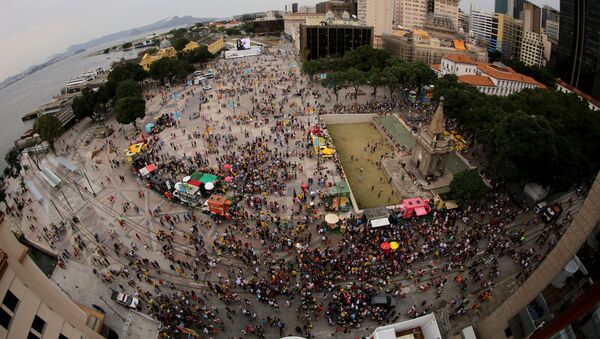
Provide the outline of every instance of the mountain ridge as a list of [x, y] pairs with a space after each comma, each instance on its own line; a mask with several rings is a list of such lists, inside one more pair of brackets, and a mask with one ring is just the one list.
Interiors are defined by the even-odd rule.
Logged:
[[176, 15], [164, 18], [150, 24], [116, 32], [92, 39], [86, 42], [72, 45], [67, 48], [65, 52], [60, 53], [50, 56], [45, 62], [31, 66], [19, 73], [8, 77], [0, 83], [0, 90], [1, 90], [34, 73], [44, 68], [69, 57], [78, 54], [95, 47], [122, 39], [130, 38], [141, 34], [148, 33], [163, 29], [187, 25], [202, 22], [212, 21], [215, 18], [198, 18], [191, 16], [184, 16], [180, 17]]

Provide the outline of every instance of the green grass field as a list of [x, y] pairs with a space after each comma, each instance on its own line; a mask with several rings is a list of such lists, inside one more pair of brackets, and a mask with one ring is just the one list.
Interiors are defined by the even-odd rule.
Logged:
[[[354, 123], [350, 124], [340, 124], [326, 125], [332, 138], [352, 191], [357, 204], [360, 209], [398, 204], [399, 200], [393, 193], [392, 187], [388, 183], [388, 179], [382, 170], [377, 167], [376, 162], [379, 161], [381, 155], [386, 153], [391, 154], [392, 148], [383, 137], [376, 128], [367, 123]], [[383, 140], [383, 144], [380, 143], [375, 152], [364, 151], [368, 144], [372, 145]]]

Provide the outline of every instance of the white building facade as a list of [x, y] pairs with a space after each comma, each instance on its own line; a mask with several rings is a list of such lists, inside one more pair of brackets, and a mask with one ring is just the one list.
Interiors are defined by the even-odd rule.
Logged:
[[474, 86], [481, 92], [490, 95], [507, 96], [519, 92], [524, 89], [545, 88], [545, 86], [532, 78], [516, 72], [511, 68], [500, 63], [490, 64], [476, 61], [465, 55], [451, 55], [443, 57], [439, 65], [431, 66], [440, 78], [447, 74], [453, 74], [457, 76], [459, 81]]

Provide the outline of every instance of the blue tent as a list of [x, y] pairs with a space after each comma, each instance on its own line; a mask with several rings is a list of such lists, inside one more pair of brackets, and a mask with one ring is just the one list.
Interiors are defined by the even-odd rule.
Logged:
[[149, 133], [151, 132], [155, 125], [154, 123], [148, 123], [145, 127], [146, 131]]

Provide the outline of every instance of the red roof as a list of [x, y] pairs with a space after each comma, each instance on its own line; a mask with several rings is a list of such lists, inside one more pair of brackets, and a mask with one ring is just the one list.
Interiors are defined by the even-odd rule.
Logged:
[[480, 86], [495, 87], [495, 85], [492, 80], [488, 77], [487, 76], [469, 75], [460, 75], [462, 76], [458, 76], [458, 80], [461, 82], [469, 84], [473, 86]]
[[600, 100], [597, 99], [568, 84], [560, 79], [556, 79], [556, 83], [570, 91], [576, 94], [588, 102], [597, 107], [600, 108]]
[[449, 54], [451, 55], [446, 55], [442, 57], [456, 63], [469, 64], [476, 65], [479, 63], [476, 61], [468, 55], [460, 54]]
[[440, 69], [440, 66], [442, 65], [439, 64], [433, 64], [432, 63], [431, 68], [437, 71], [441, 70]]
[[519, 73], [515, 71], [510, 67], [506, 66], [502, 67], [494, 64], [480, 63], [477, 66], [480, 71], [488, 75], [497, 79], [513, 81], [526, 83], [533, 84], [540, 88], [547, 88], [544, 85], [532, 78]]

